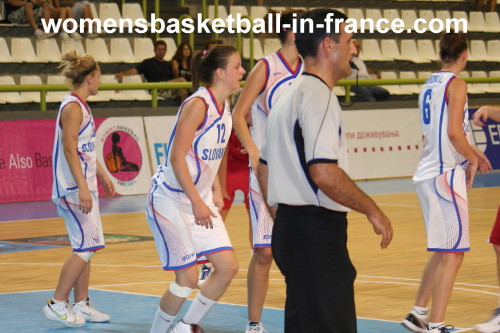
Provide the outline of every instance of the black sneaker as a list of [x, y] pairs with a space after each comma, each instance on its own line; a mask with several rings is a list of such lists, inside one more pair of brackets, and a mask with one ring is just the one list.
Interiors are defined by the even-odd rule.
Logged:
[[408, 314], [404, 320], [402, 321], [402, 325], [406, 327], [408, 329], [414, 332], [419, 333], [425, 333], [427, 329], [427, 315], [422, 315], [418, 314], [415, 310], [412, 309]]

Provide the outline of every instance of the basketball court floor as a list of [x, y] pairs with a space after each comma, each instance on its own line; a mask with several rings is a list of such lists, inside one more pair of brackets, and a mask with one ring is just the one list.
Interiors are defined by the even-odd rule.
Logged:
[[[144, 216], [145, 196], [128, 196], [101, 200], [101, 210], [107, 246], [92, 259], [91, 294], [96, 307], [112, 316], [111, 322], [103, 324], [87, 324], [80, 328], [66, 329], [59, 324], [46, 319], [41, 311], [46, 299], [51, 297], [63, 262], [70, 252], [63, 221], [57, 216], [54, 205], [50, 202], [0, 204], [0, 332], [60, 332], [65, 329], [73, 332], [148, 332], [161, 295], [174, 275], [161, 269], [152, 236]], [[358, 274], [355, 284], [359, 333], [386, 333], [407, 332], [399, 323], [413, 304], [423, 267], [429, 255], [425, 250], [425, 234], [418, 200], [409, 179], [394, 179], [363, 182], [358, 182], [359, 186], [372, 195], [392, 221], [395, 234], [392, 244], [385, 251], [379, 248], [380, 238], [375, 235], [365, 217], [355, 212], [349, 213], [349, 250]], [[488, 318], [492, 309], [497, 306], [499, 296], [494, 253], [487, 240], [500, 200], [500, 172], [477, 177], [474, 189], [469, 191], [471, 251], [467, 253], [449, 304], [446, 321], [457, 328], [457, 332], [475, 332], [472, 327]], [[218, 304], [201, 323], [207, 333], [243, 332], [246, 324], [246, 273], [251, 254], [248, 238], [248, 218], [243, 205], [234, 205], [226, 222], [240, 265], [239, 272]], [[283, 311], [285, 296], [285, 283], [277, 268], [273, 265], [270, 277], [269, 289], [262, 320], [269, 333], [283, 332]]]

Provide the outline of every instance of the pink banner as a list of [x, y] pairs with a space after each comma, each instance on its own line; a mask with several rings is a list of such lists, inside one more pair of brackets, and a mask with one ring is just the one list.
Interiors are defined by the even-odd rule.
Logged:
[[55, 127], [55, 120], [52, 119], [48, 120], [34, 120], [0, 121], [0, 202], [13, 202], [43, 200], [50, 200], [52, 187], [52, 151], [54, 139]]
[[[0, 121], [0, 203], [45, 200], [51, 199], [53, 177], [52, 172], [52, 154], [55, 131], [55, 119], [42, 120]], [[116, 117], [112, 118], [94, 118], [96, 130], [97, 157], [106, 172], [115, 185], [117, 195], [146, 193], [150, 183], [150, 172], [142, 120], [142, 117]], [[102, 188], [99, 183], [99, 196], [103, 193]]]

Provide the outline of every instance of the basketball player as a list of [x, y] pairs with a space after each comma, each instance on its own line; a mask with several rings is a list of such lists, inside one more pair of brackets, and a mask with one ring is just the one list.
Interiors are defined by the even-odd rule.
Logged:
[[[95, 148], [95, 126], [91, 111], [86, 101], [89, 96], [97, 94], [101, 75], [99, 66], [90, 54], [77, 55], [75, 49], [62, 54], [61, 73], [72, 82], [73, 89], [71, 94], [65, 96], [61, 104], [57, 118], [53, 158], [53, 174], [54, 178], [52, 194], [52, 200], [56, 203], [59, 216], [64, 218], [73, 252], [63, 265], [53, 298], [49, 299], [43, 310], [45, 317], [71, 327], [78, 327], [84, 325], [85, 321], [96, 322], [108, 322], [111, 317], [98, 311], [92, 306], [88, 293], [90, 269], [90, 260], [97, 250], [104, 248], [104, 240], [99, 211], [97, 181], [98, 176], [107, 197], [112, 197], [115, 191], [114, 186], [97, 160]], [[68, 298], [73, 288], [75, 304], [71, 304]]]
[[[201, 332], [198, 324], [225, 291], [238, 269], [238, 263], [222, 219], [217, 210], [222, 208], [223, 203], [217, 171], [231, 132], [231, 115], [227, 98], [233, 91], [239, 88], [240, 82], [245, 71], [241, 66], [241, 58], [232, 46], [218, 46], [208, 51], [204, 51], [196, 55], [192, 68], [194, 93], [181, 105], [169, 143], [168, 156], [165, 165], [159, 166], [149, 193], [146, 207], [147, 219], [155, 239], [157, 249], [164, 270], [174, 270], [176, 278], [164, 293], [152, 324], [151, 333], [165, 333], [171, 326], [174, 333]], [[177, 324], [172, 324], [180, 308], [197, 284], [198, 276], [196, 264], [208, 260], [216, 270], [205, 282], [185, 315]], [[206, 86], [198, 88], [201, 81]]]
[[[485, 123], [488, 118], [500, 123], [500, 107], [488, 106], [483, 106], [474, 113], [473, 118], [474, 124], [477, 126], [485, 126]], [[500, 205], [499, 207], [494, 225], [489, 238], [489, 242], [492, 243], [495, 251], [497, 262], [497, 273], [500, 281]], [[494, 333], [500, 331], [500, 299], [499, 301], [499, 305], [493, 312], [493, 316], [487, 321], [474, 327], [476, 330], [482, 333]]]
[[[287, 88], [302, 71], [302, 61], [295, 45], [295, 37], [291, 29], [283, 28], [277, 33], [282, 45], [280, 50], [259, 60], [249, 75], [234, 110], [234, 124], [235, 132], [248, 153], [251, 167], [250, 176], [250, 208], [253, 234], [252, 239], [254, 252], [249, 265], [247, 280], [248, 308], [248, 323], [246, 333], [257, 332], [265, 332], [261, 323], [261, 316], [269, 281], [269, 272], [272, 261], [271, 240], [273, 222], [262, 196], [255, 173], [258, 164], [260, 147], [265, 140], [266, 121], [272, 106], [283, 90]], [[291, 9], [281, 13], [281, 24], [290, 27], [295, 18], [304, 11]], [[251, 113], [251, 133], [247, 121]]]
[[[427, 250], [434, 253], [429, 260], [424, 270], [415, 305], [401, 324], [414, 332], [441, 333], [450, 333], [453, 327], [444, 324], [445, 312], [454, 283], [455, 278], [463, 260], [464, 252], [469, 251], [469, 221], [467, 197], [467, 189], [471, 188], [477, 170], [486, 171], [484, 167], [490, 164], [487, 159], [469, 140], [469, 133], [466, 83], [457, 76], [465, 67], [467, 60], [467, 44], [463, 33], [443, 33], [440, 42], [440, 56], [442, 63], [441, 70], [432, 74], [423, 86], [419, 97], [424, 137], [424, 150], [415, 174], [413, 178], [421, 205], [425, 223], [427, 238]], [[429, 319], [427, 304], [432, 295], [432, 305]]]

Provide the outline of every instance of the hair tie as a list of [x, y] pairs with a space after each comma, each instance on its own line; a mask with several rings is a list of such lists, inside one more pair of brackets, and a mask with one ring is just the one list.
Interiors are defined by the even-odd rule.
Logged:
[[282, 32], [286, 32], [287, 30], [283, 25], [281, 26]]
[[206, 56], [208, 52], [208, 50], [203, 50], [202, 53], [203, 56]]

